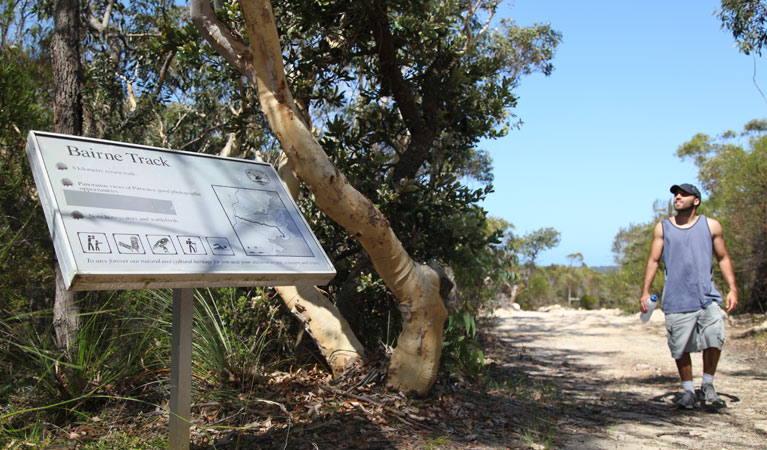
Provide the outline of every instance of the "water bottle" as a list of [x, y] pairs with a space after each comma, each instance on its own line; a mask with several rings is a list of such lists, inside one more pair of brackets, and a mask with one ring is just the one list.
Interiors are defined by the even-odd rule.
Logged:
[[640, 318], [643, 323], [648, 322], [654, 310], [657, 305], [658, 299], [657, 295], [651, 295], [649, 299], [645, 302], [648, 310], [646, 313], [640, 313]]

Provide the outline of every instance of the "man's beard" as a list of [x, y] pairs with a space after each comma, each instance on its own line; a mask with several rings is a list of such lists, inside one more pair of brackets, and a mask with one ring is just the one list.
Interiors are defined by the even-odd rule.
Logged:
[[675, 211], [679, 213], [682, 212], [686, 213], [687, 212], [691, 211], [695, 206], [696, 205], [692, 204], [686, 207], [682, 207], [676, 208], [678, 207], [674, 206]]

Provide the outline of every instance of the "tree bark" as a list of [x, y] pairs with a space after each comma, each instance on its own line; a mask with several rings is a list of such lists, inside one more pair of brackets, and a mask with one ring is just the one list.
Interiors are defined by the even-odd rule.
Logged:
[[328, 158], [310, 130], [302, 120], [287, 84], [279, 39], [270, 2], [265, 0], [240, 2], [246, 21], [248, 34], [251, 40], [248, 44], [233, 36], [215, 17], [207, 0], [192, 0], [192, 18], [202, 33], [225, 58], [243, 72], [257, 88], [262, 109], [283, 150], [288, 156], [298, 177], [312, 192], [319, 208], [358, 239], [369, 255], [378, 273], [397, 298], [403, 321], [403, 328], [389, 366], [389, 384], [406, 392], [427, 393], [436, 379], [441, 351], [442, 332], [447, 313], [440, 294], [441, 278], [437, 270], [426, 265], [418, 264], [411, 259], [394, 233], [388, 221], [370, 200], [354, 189]]
[[[361, 360], [365, 352], [364, 348], [352, 331], [348, 322], [335, 305], [328, 300], [320, 290], [312, 286], [277, 286], [275, 288], [287, 307], [304, 325], [305, 329], [316, 343], [335, 376], [342, 374], [347, 367]], [[286, 154], [282, 152], [279, 157], [278, 168], [279, 175], [294, 200], [298, 200], [299, 188], [299, 181], [290, 161]]]
[[83, 109], [81, 92], [82, 70], [80, 61], [79, 38], [79, 0], [56, 0], [54, 7], [54, 33], [52, 41], [52, 61], [54, 81], [54, 128], [56, 132], [74, 135], [82, 135], [82, 128]]
[[[340, 376], [346, 368], [362, 359], [365, 352], [364, 348], [352, 331], [348, 322], [335, 305], [329, 301], [325, 295], [315, 287], [303, 285], [304, 286], [274, 286], [284, 303], [295, 317], [303, 324], [306, 331], [317, 345], [321, 353], [330, 367], [334, 376]], [[294, 200], [298, 200], [300, 184], [287, 157], [283, 151], [279, 157], [277, 171], [283, 183]], [[232, 149], [241, 147], [234, 133], [231, 133], [227, 143], [220, 153], [221, 156], [237, 156], [231, 154]]]
[[[80, 61], [79, 38], [79, 0], [56, 0], [54, 4], [54, 33], [52, 43], [52, 60], [54, 83], [54, 130], [58, 133], [74, 135], [82, 135], [83, 111], [81, 88], [82, 84], [82, 69]], [[79, 310], [74, 293], [66, 290], [59, 265], [55, 262], [56, 285], [54, 303], [53, 322], [57, 346], [68, 351], [79, 329]]]
[[80, 326], [79, 315], [79, 309], [73, 292], [67, 290], [62, 275], [59, 264], [55, 262], [55, 289], [56, 295], [54, 300], [53, 315], [53, 322], [55, 338], [55, 343], [58, 348], [68, 352], [70, 349]]
[[371, 6], [371, 31], [376, 44], [379, 69], [382, 75], [388, 82], [400, 113], [410, 133], [411, 139], [407, 148], [401, 155], [394, 167], [393, 178], [395, 183], [399, 183], [404, 178], [414, 179], [421, 165], [426, 161], [437, 135], [436, 123], [438, 119], [437, 105], [428, 95], [422, 99], [423, 109], [418, 106], [415, 90], [402, 74], [401, 67], [397, 60], [396, 51], [387, 14], [387, 2], [379, 0]]
[[275, 287], [285, 304], [290, 310], [304, 325], [305, 329], [317, 344], [335, 376], [340, 375], [349, 365], [360, 361], [364, 353], [364, 348], [353, 333], [349, 324], [328, 299], [315, 286], [304, 285], [300, 286], [279, 286]]

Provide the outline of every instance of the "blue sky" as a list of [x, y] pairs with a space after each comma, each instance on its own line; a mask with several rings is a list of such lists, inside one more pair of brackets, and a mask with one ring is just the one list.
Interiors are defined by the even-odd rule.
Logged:
[[687, 181], [698, 185], [696, 166], [675, 156], [676, 149], [699, 132], [715, 136], [727, 130], [740, 131], [750, 119], [767, 117], [767, 103], [753, 82], [755, 68], [757, 85], [767, 93], [767, 57], [757, 58], [739, 53], [732, 37], [714, 14], [720, 3], [712, 0], [626, 1], [517, 0], [505, 4], [499, 15], [512, 18], [521, 26], [548, 22], [564, 36], [554, 59], [555, 70], [549, 78], [538, 73], [523, 79], [517, 93], [520, 102], [514, 112], [525, 124], [500, 140], [482, 142], [493, 158], [495, 191], [482, 203], [491, 215], [512, 222], [518, 235], [544, 227], [553, 227], [561, 233], [560, 245], [540, 255], [538, 265], [567, 264], [566, 255], [579, 252], [588, 266], [614, 265], [611, 242], [620, 228], [652, 219], [654, 200], [670, 198], [669, 186]]

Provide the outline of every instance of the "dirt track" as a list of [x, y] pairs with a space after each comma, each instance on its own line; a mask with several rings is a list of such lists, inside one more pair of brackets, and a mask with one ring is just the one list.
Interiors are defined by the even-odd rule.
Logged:
[[[715, 380], [717, 390], [730, 406], [717, 413], [678, 410], [672, 407], [672, 398], [680, 389], [676, 367], [666, 345], [663, 315], [658, 310], [648, 324], [641, 324], [637, 316], [623, 316], [615, 310], [588, 311], [555, 309], [549, 312], [525, 312], [502, 309], [495, 312], [493, 339], [503, 348], [509, 349], [509, 354], [495, 360], [497, 364], [511, 364], [534, 377], [549, 378], [563, 389], [564, 417], [556, 426], [562, 435], [556, 448], [573, 449], [767, 449], [767, 365], [762, 357], [751, 351], [736, 336], [741, 332], [728, 325], [727, 339]], [[694, 382], [699, 387], [702, 368], [699, 354], [693, 354]]]

